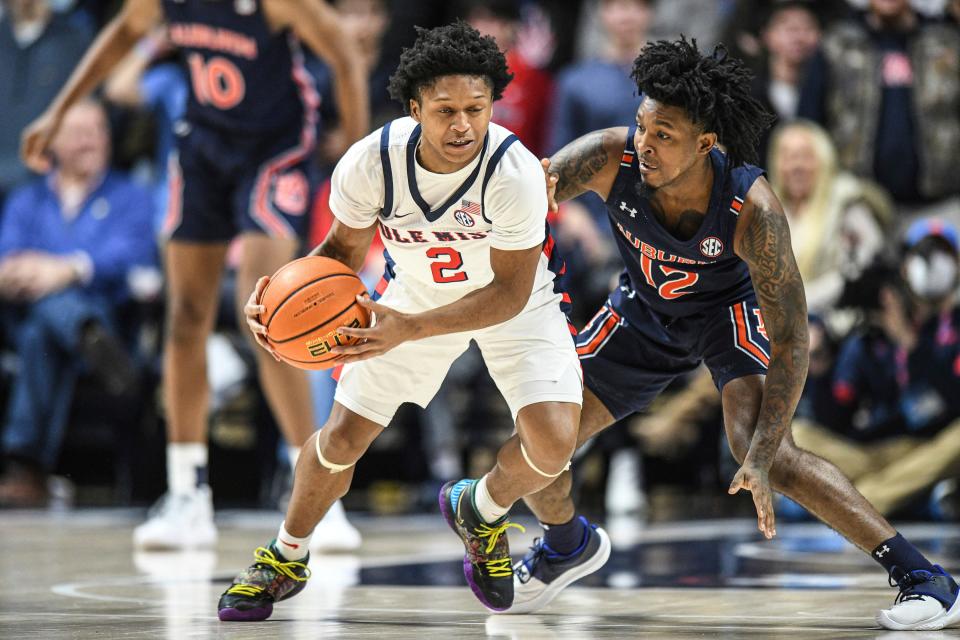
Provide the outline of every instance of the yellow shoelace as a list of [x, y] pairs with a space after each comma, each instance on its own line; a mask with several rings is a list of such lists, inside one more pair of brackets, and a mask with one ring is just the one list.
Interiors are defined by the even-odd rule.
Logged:
[[[298, 582], [304, 582], [308, 580], [311, 574], [310, 569], [303, 563], [294, 561], [288, 562], [281, 562], [272, 551], [264, 547], [258, 547], [254, 553], [255, 563], [268, 565], [284, 575]], [[227, 593], [248, 596], [255, 596], [263, 591], [265, 587], [247, 584], [235, 584], [228, 589]], [[303, 576], [298, 575], [293, 569], [300, 568], [305, 572]]]
[[[525, 528], [521, 525], [509, 522], [506, 522], [500, 526], [492, 527], [482, 524], [473, 531], [478, 537], [487, 539], [486, 553], [491, 553], [499, 539], [510, 527], [518, 528], [521, 532], [525, 532]], [[511, 559], [508, 557], [501, 559], [493, 560], [486, 562], [487, 573], [492, 577], [507, 577], [512, 575], [512, 570]]]

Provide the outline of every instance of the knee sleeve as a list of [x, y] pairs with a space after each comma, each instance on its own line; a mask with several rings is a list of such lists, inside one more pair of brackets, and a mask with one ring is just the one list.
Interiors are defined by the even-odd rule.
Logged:
[[353, 466], [355, 462], [347, 464], [338, 464], [328, 461], [324, 456], [320, 448], [319, 437], [315, 437], [315, 446], [318, 459], [321, 465], [326, 468], [332, 473], [339, 473]]
[[520, 444], [520, 450], [523, 457], [528, 466], [540, 475], [549, 478], [556, 478], [570, 468], [570, 461], [568, 460], [564, 466], [559, 472], [552, 474], [543, 471], [535, 465], [529, 456], [522, 442]]

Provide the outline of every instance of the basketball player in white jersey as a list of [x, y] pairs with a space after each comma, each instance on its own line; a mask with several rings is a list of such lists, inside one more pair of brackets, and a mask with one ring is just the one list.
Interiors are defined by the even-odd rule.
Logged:
[[[511, 78], [497, 44], [462, 22], [419, 33], [415, 46], [405, 50], [390, 83], [391, 94], [408, 108], [410, 117], [395, 120], [354, 145], [340, 161], [333, 174], [330, 207], [337, 218], [325, 241], [311, 253], [334, 258], [358, 270], [378, 229], [387, 250], [387, 272], [376, 291], [379, 302], [363, 297], [360, 302], [377, 316], [374, 327], [366, 329], [341, 328], [341, 333], [366, 339], [362, 344], [334, 348], [344, 362], [330, 419], [309, 444], [315, 455], [300, 456], [290, 505], [275, 541], [255, 551], [255, 563], [240, 574], [219, 600], [220, 620], [262, 620], [270, 615], [275, 602], [299, 593], [309, 575], [307, 550], [311, 532], [330, 505], [348, 491], [355, 464], [405, 401], [426, 406], [438, 389], [451, 363], [475, 340], [515, 420], [516, 432], [499, 450], [496, 467], [481, 479], [451, 482], [442, 489], [439, 501], [446, 520], [465, 543], [464, 573], [475, 594], [489, 610], [508, 610], [514, 597], [507, 535], [507, 512], [515, 501], [548, 485], [567, 468], [576, 442], [583, 383], [570, 329], [561, 306], [570, 300], [555, 283], [553, 241], [546, 232], [547, 205], [540, 162], [508, 131], [490, 122], [493, 105]], [[260, 281], [245, 311], [252, 329], [264, 347], [258, 300], [267, 278]]]

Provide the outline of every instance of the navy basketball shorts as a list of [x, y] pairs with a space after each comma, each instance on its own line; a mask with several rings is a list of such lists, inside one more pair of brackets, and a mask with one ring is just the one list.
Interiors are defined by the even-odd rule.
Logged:
[[192, 242], [227, 242], [240, 233], [253, 231], [277, 238], [303, 238], [307, 233], [312, 200], [319, 183], [319, 176], [312, 160], [316, 137], [299, 129], [272, 133], [265, 136], [223, 131], [191, 123], [178, 133], [176, 150], [170, 155], [168, 176], [168, 206], [161, 234], [167, 238]]
[[766, 373], [770, 349], [759, 308], [754, 295], [727, 306], [720, 306], [691, 316], [674, 318], [658, 314], [640, 301], [628, 298], [622, 289], [617, 289], [577, 337], [577, 349], [584, 375], [584, 382], [617, 420], [645, 409], [676, 377], [691, 372], [703, 361], [711, 372], [715, 385], [721, 390], [726, 383], [740, 377]]

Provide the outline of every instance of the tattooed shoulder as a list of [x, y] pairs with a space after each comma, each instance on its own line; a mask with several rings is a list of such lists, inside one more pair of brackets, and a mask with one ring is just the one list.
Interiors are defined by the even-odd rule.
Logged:
[[559, 178], [556, 195], [557, 201], [563, 201], [577, 196], [587, 191], [595, 191], [604, 197], [612, 184], [618, 165], [613, 160], [619, 156], [625, 141], [626, 128], [616, 128], [596, 131], [592, 132], [577, 139], [560, 149], [551, 159], [551, 172], [557, 173]]

